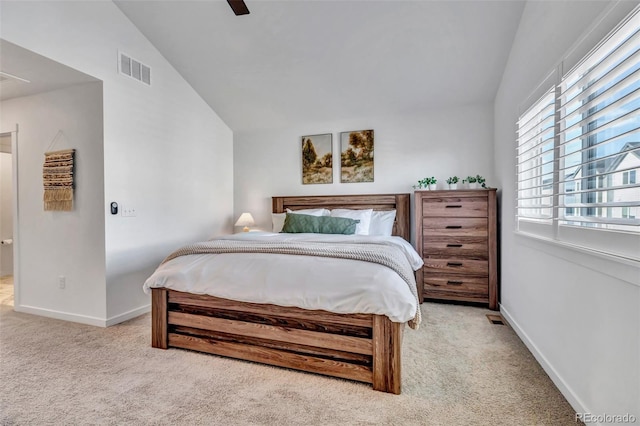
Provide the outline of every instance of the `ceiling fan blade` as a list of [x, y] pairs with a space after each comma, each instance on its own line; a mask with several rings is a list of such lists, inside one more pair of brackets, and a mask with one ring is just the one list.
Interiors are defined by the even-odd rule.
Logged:
[[246, 5], [243, 0], [227, 0], [228, 3], [232, 9], [236, 16], [248, 14], [250, 13]]

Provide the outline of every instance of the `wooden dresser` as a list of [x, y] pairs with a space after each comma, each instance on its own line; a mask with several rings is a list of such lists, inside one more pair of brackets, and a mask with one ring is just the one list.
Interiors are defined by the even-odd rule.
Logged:
[[415, 191], [415, 214], [416, 246], [426, 265], [416, 273], [418, 286], [422, 286], [423, 299], [455, 300], [488, 304], [489, 309], [498, 310], [497, 245], [497, 206], [495, 189], [479, 189], [475, 190], [449, 190]]

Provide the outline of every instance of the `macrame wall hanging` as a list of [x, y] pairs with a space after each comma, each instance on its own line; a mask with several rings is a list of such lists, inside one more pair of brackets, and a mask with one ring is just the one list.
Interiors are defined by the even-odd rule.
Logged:
[[[67, 149], [58, 151], [46, 152], [43, 168], [44, 199], [44, 211], [69, 211], [73, 210], [74, 186], [74, 175], [75, 149]], [[60, 130], [48, 148], [50, 149], [62, 133]]]

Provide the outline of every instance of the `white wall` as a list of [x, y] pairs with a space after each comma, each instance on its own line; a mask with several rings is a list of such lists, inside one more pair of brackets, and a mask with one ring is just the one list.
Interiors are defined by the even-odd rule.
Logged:
[[[148, 310], [149, 299], [141, 290], [143, 282], [168, 252], [184, 243], [231, 231], [233, 216], [233, 133], [111, 1], [80, 2], [46, 2], [0, 2], [0, 37], [102, 80], [104, 93], [104, 197], [102, 209], [105, 216], [106, 310], [103, 319], [109, 325]], [[152, 83], [150, 87], [117, 73], [117, 56], [119, 50], [150, 66], [152, 70]], [[112, 200], [136, 210], [137, 217], [126, 218], [109, 215], [109, 204]]]
[[[0, 152], [0, 240], [11, 238], [13, 233], [13, 211], [11, 199], [12, 191], [12, 157], [10, 153]], [[13, 245], [0, 245], [0, 276], [7, 276], [13, 274]]]
[[[338, 122], [320, 122], [304, 125], [293, 123], [285, 129], [246, 133], [236, 133], [234, 145], [235, 217], [248, 210], [253, 214], [259, 228], [270, 229], [271, 196], [414, 192], [412, 187], [419, 179], [434, 175], [438, 180], [438, 189], [446, 189], [446, 178], [453, 175], [461, 177], [480, 174], [486, 177], [488, 185], [495, 186], [493, 158], [493, 108], [491, 103], [409, 113], [402, 116], [370, 117], [363, 119], [350, 117]], [[340, 131], [374, 129], [374, 183], [340, 183]], [[301, 163], [301, 136], [323, 133], [333, 133], [334, 174], [332, 184], [302, 184]]]
[[[41, 94], [2, 101], [0, 128], [12, 128], [19, 122], [17, 158], [18, 163], [19, 234], [20, 242], [17, 255], [20, 265], [20, 296], [16, 303], [16, 310], [39, 313], [44, 311], [52, 315], [65, 316], [83, 322], [97, 322], [106, 315], [105, 294], [103, 187], [103, 145], [102, 84], [98, 82], [79, 85]], [[44, 211], [43, 206], [42, 166], [45, 152], [70, 148], [76, 148], [74, 210], [70, 212]], [[59, 289], [58, 276], [66, 277], [66, 289]], [[49, 146], [61, 129], [63, 135], [57, 138], [54, 146]]]
[[[501, 218], [502, 222], [501, 253], [502, 311], [577, 412], [617, 414], [631, 413], [640, 419], [640, 288], [630, 282], [639, 274], [637, 265], [618, 263], [514, 234], [515, 197], [515, 125], [518, 115], [535, 97], [530, 95], [567, 52], [571, 52], [564, 66], [567, 70], [605, 35], [638, 3], [621, 1], [616, 9], [601, 20], [601, 14], [614, 2], [527, 2], [495, 103], [495, 160], [498, 185], [501, 189]], [[577, 42], [587, 30], [591, 31], [583, 43]]]

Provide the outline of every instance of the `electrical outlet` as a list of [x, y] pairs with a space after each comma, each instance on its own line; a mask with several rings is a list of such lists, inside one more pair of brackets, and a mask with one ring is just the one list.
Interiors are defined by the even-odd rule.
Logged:
[[64, 276], [60, 276], [59, 275], [58, 280], [59, 289], [65, 289], [66, 285], [66, 277]]
[[135, 208], [134, 208], [127, 206], [121, 206], [121, 213], [122, 217], [135, 217], [137, 216]]

